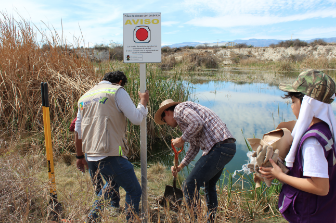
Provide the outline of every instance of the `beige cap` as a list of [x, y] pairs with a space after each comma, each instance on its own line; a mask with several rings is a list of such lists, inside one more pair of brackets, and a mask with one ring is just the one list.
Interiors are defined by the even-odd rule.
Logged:
[[164, 100], [160, 105], [159, 108], [155, 114], [154, 117], [154, 121], [158, 124], [163, 125], [161, 124], [165, 124], [165, 122], [161, 120], [161, 115], [164, 111], [165, 110], [172, 106], [176, 105], [182, 102], [175, 102], [171, 99], [166, 99], [168, 100]]

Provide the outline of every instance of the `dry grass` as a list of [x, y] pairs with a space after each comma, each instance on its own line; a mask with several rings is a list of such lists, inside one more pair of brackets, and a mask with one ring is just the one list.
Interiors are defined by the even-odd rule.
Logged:
[[270, 70], [280, 72], [289, 72], [298, 70], [311, 69], [336, 69], [336, 58], [329, 59], [324, 57], [317, 58], [311, 57], [305, 57], [293, 56], [288, 59], [284, 59], [279, 61], [262, 61], [255, 58], [251, 58], [245, 59], [240, 60], [238, 66], [242, 67], [259, 68], [257, 69]]
[[[0, 209], [0, 222], [43, 222], [47, 221], [47, 214], [48, 194], [47, 185], [48, 180], [47, 171], [44, 158], [42, 154], [34, 155], [28, 154], [20, 158], [16, 154], [16, 148], [10, 148], [8, 153], [0, 158], [1, 176], [3, 180], [0, 183], [0, 198], [1, 202]], [[217, 222], [246, 222], [250, 221], [263, 222], [284, 222], [275, 206], [277, 199], [277, 194], [269, 189], [263, 188], [256, 190], [241, 190], [240, 185], [241, 181], [232, 182], [232, 177], [225, 175], [226, 179], [230, 179], [227, 184], [217, 187], [218, 199]], [[86, 172], [83, 176], [75, 167], [74, 161], [70, 166], [59, 160], [55, 164], [55, 169], [58, 199], [63, 208], [62, 217], [70, 222], [83, 222], [87, 215], [95, 198], [94, 191], [89, 174]], [[151, 164], [148, 170], [148, 194], [149, 222], [195, 222], [193, 215], [193, 211], [186, 207], [184, 201], [181, 207], [174, 211], [159, 206], [158, 202], [163, 194], [165, 185], [172, 185], [172, 177], [170, 171], [165, 167], [158, 163], [156, 164]], [[120, 214], [116, 213], [108, 208], [108, 202], [101, 214], [102, 218], [102, 222], [125, 222], [125, 214], [122, 207]], [[207, 218], [207, 211], [204, 192], [201, 192], [201, 199], [197, 206], [198, 222], [206, 222]], [[125, 193], [123, 189], [120, 189], [121, 200], [120, 204], [123, 208], [125, 200]], [[140, 183], [141, 172], [140, 168], [135, 168], [136, 175]], [[183, 178], [180, 178], [180, 184]]]
[[38, 155], [29, 155], [25, 156], [25, 159], [20, 159], [18, 155], [10, 155], [12, 156], [0, 157], [0, 179], [1, 177], [0, 186], [0, 222], [33, 222], [37, 219], [45, 219], [47, 214], [46, 204], [47, 198], [47, 184], [40, 181], [34, 176], [41, 170], [36, 168], [37, 165], [41, 164], [42, 156]]
[[174, 56], [175, 55], [171, 55], [163, 57], [162, 56], [162, 61], [159, 65], [159, 67], [163, 70], [170, 70], [174, 68], [176, 66], [177, 62]]
[[[94, 73], [93, 64], [87, 59], [73, 54], [71, 50], [67, 46], [59, 47], [61, 41], [56, 34], [51, 39], [47, 39], [46, 33], [40, 33], [43, 37], [42, 42], [37, 42], [33, 25], [26, 21], [16, 21], [5, 13], [0, 13], [0, 105], [0, 124], [2, 137], [14, 134], [23, 134], [26, 132], [37, 132], [43, 129], [40, 86], [40, 82], [48, 82], [49, 86], [49, 95], [52, 127], [54, 147], [57, 153], [72, 147], [72, 139], [66, 140], [68, 134], [65, 128], [75, 115], [76, 107], [76, 102], [81, 94], [87, 90], [98, 80]], [[50, 46], [48, 47], [40, 48], [42, 44]]]
[[300, 68], [305, 69], [336, 69], [336, 58], [328, 59], [323, 57], [319, 58], [313, 58], [309, 57], [311, 58], [307, 58], [301, 62], [300, 67]]
[[[183, 53], [183, 54], [178, 56], [178, 54], [171, 54], [167, 55], [163, 54], [162, 58], [162, 62], [158, 66], [163, 69], [166, 70], [170, 70], [174, 68], [180, 72], [198, 71], [204, 69], [215, 69], [219, 68], [219, 63], [218, 59], [214, 55], [213, 50], [206, 50], [201, 51], [197, 50], [194, 52], [187, 50]], [[177, 55], [178, 59], [175, 58]]]

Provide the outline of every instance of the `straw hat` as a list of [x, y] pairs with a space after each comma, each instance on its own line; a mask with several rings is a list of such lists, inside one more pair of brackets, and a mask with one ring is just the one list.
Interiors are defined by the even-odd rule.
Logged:
[[161, 115], [164, 111], [170, 107], [178, 104], [182, 102], [175, 102], [171, 99], [168, 99], [164, 101], [160, 104], [159, 108], [155, 114], [154, 119], [154, 121], [158, 124], [160, 124], [161, 125], [166, 123], [161, 120]]

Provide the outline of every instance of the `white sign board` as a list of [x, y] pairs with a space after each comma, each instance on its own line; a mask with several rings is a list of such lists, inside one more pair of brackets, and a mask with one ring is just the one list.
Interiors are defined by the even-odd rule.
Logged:
[[161, 13], [123, 13], [123, 43], [124, 63], [152, 63], [161, 62]]

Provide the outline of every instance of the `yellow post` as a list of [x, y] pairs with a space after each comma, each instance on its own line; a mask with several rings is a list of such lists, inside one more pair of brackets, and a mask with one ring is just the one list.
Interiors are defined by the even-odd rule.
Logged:
[[50, 120], [49, 106], [48, 95], [48, 87], [47, 83], [44, 83], [42, 96], [42, 100], [44, 100], [44, 102], [42, 102], [43, 112], [44, 131], [45, 137], [46, 154], [47, 158], [48, 175], [50, 183], [51, 183], [50, 188], [50, 194], [53, 198], [57, 198], [56, 190], [56, 186], [54, 170], [53, 156], [52, 145], [51, 137]]
[[47, 164], [49, 181], [50, 185], [50, 194], [51, 198], [49, 204], [50, 206], [51, 204], [51, 211], [50, 211], [52, 219], [58, 219], [61, 211], [61, 205], [57, 200], [56, 185], [54, 169], [53, 157], [52, 144], [51, 136], [50, 119], [49, 105], [48, 94], [48, 87], [47, 83], [41, 83], [42, 103], [43, 118], [44, 128], [45, 142], [46, 150]]

